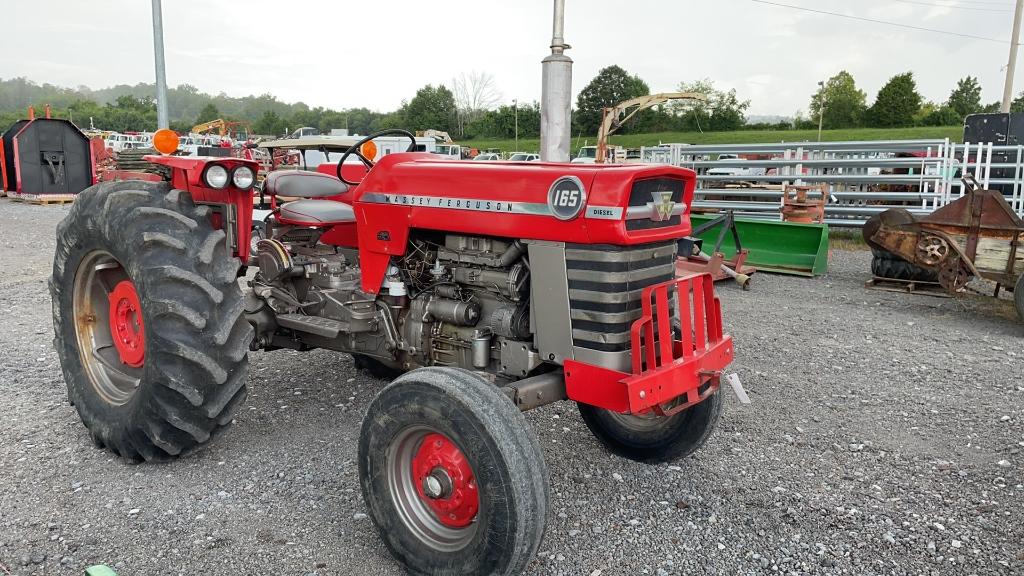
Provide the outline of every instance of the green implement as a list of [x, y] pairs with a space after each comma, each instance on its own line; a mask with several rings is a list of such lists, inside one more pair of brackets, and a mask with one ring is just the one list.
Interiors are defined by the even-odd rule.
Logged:
[[[744, 249], [750, 250], [745, 263], [760, 271], [805, 276], [815, 276], [827, 273], [829, 240], [827, 224], [811, 224], [736, 218], [735, 225]], [[699, 236], [707, 246], [713, 246], [722, 232], [720, 224], [702, 232]], [[690, 217], [693, 229], [716, 218], [719, 214], [692, 214]], [[721, 248], [727, 260], [735, 256], [735, 248], [724, 242]]]

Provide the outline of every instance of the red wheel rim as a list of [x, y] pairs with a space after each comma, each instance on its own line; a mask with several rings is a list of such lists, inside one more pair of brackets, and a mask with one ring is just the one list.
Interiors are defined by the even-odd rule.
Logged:
[[118, 353], [122, 363], [135, 368], [142, 366], [144, 362], [145, 346], [145, 336], [140, 301], [134, 284], [129, 280], [121, 280], [108, 295], [110, 331], [114, 346]]
[[412, 478], [421, 501], [436, 515], [437, 521], [449, 528], [464, 528], [473, 523], [479, 509], [479, 493], [474, 474], [468, 460], [459, 448], [444, 435], [436, 433], [430, 433], [423, 437], [421, 444], [412, 460]]

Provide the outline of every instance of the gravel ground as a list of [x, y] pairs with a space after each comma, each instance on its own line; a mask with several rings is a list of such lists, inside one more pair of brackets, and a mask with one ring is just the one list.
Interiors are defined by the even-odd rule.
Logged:
[[[953, 300], [864, 290], [869, 253], [836, 251], [827, 276], [813, 280], [759, 274], [750, 293], [725, 284], [719, 288], [728, 329], [736, 337], [736, 365], [753, 402], [741, 406], [730, 393], [720, 429], [698, 455], [675, 465], [645, 466], [610, 456], [589, 434], [573, 406], [562, 402], [527, 415], [543, 446], [551, 474], [552, 506], [546, 538], [529, 574], [1024, 574], [1024, 325], [1016, 321], [1010, 300], [974, 296]], [[200, 452], [165, 465], [127, 465], [94, 447], [67, 399], [52, 341], [48, 288], [55, 225], [67, 209], [0, 202], [0, 306], [8, 326], [0, 335], [6, 365], [0, 371], [0, 395], [5, 413], [0, 432], [0, 574], [80, 574], [85, 566], [105, 562], [127, 575], [180, 574], [400, 574], [365, 516], [354, 461], [359, 419], [381, 382], [355, 372], [348, 356], [323, 352], [254, 354], [249, 401], [230, 430]]]

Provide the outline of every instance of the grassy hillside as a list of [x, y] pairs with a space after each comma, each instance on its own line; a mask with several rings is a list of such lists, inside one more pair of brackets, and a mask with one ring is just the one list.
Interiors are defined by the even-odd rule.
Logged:
[[[713, 144], [737, 144], [812, 141], [817, 141], [817, 130], [757, 131], [750, 130], [730, 132], [674, 132], [612, 136], [611, 143], [631, 148], [668, 143]], [[954, 141], [961, 141], [963, 130], [961, 126], [945, 127], [925, 127], [886, 129], [851, 129], [822, 131], [822, 140], [831, 141], [929, 139], [949, 138]], [[467, 146], [479, 148], [498, 148], [506, 152], [517, 151], [515, 140], [467, 140], [459, 143]], [[518, 151], [538, 151], [539, 139], [519, 139]], [[596, 137], [573, 138], [574, 155], [578, 147], [588, 143], [592, 145], [596, 143]]]

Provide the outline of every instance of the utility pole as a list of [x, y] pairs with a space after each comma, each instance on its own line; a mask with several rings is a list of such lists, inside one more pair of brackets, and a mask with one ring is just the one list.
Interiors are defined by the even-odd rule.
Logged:
[[161, 0], [152, 0], [152, 17], [156, 81], [157, 129], [169, 128], [166, 78], [165, 67], [163, 33]]
[[515, 139], [515, 150], [517, 151], [519, 150], [518, 141], [518, 100], [514, 98], [513, 102], [514, 106], [514, 127]]
[[1003, 98], [1001, 104], [1000, 111], [1004, 113], [1010, 112], [1011, 104], [1013, 97], [1013, 84], [1021, 33], [1022, 15], [1024, 15], [1024, 0], [1017, 0], [1010, 44], [1010, 51], [1005, 80]]
[[572, 74], [572, 59], [563, 52], [571, 47], [564, 40], [564, 10], [565, 0], [554, 0], [553, 36], [550, 47], [552, 53], [542, 61], [541, 131], [540, 146], [541, 160], [552, 162], [568, 162], [570, 158], [571, 134], [570, 116], [571, 112]]
[[818, 84], [821, 89], [821, 102], [819, 106], [819, 115], [818, 138], [818, 142], [821, 142], [822, 138], [823, 119], [823, 115], [825, 108], [827, 95], [825, 89], [825, 81], [819, 81]]

